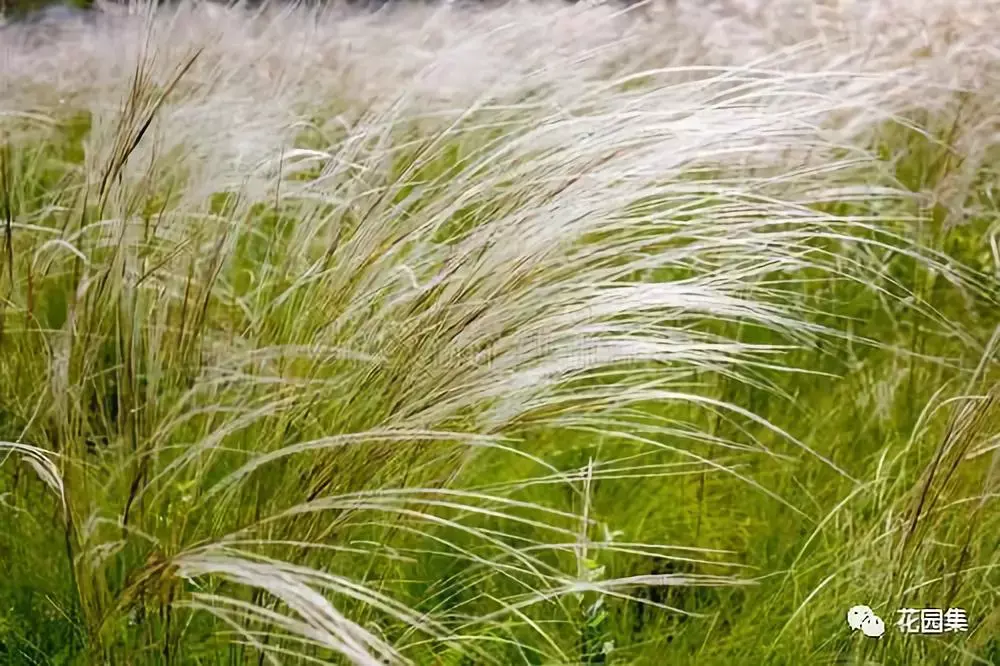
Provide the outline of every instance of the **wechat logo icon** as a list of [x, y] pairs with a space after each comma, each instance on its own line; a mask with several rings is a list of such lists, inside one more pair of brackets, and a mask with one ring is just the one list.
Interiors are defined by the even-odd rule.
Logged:
[[870, 638], [880, 638], [885, 632], [885, 626], [883, 620], [876, 615], [869, 606], [859, 605], [851, 608], [847, 614], [847, 623], [852, 631], [856, 631], [860, 630], [864, 635]]

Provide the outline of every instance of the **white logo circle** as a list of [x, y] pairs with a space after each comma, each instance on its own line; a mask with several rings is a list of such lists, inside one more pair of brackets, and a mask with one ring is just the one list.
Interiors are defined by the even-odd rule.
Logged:
[[862, 605], [858, 605], [851, 608], [847, 614], [847, 622], [852, 631], [856, 631], [860, 629], [865, 636], [873, 638], [878, 638], [885, 634], [885, 626], [883, 621], [874, 613], [870, 607]]

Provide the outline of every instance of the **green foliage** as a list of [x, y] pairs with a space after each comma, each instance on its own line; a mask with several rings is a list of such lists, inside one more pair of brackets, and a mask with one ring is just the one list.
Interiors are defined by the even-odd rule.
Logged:
[[[289, 164], [261, 190], [215, 191], [193, 204], [182, 196], [198, 189], [182, 150], [164, 154], [164, 171], [128, 172], [193, 59], [157, 86], [137, 74], [112, 141], [100, 145], [90, 112], [5, 125], [0, 179], [5, 248], [0, 295], [0, 664], [237, 664], [266, 662], [471, 664], [991, 663], [1000, 658], [1000, 518], [998, 494], [997, 271], [989, 240], [999, 210], [981, 186], [995, 178], [995, 157], [984, 158], [967, 189], [946, 202], [930, 197], [956, 170], [954, 116], [931, 114], [878, 127], [869, 146], [876, 158], [848, 172], [858, 184], [894, 184], [920, 196], [823, 199], [792, 193], [784, 207], [762, 171], [720, 163], [680, 168], [579, 228], [563, 220], [567, 240], [547, 232], [557, 207], [571, 208], [592, 192], [572, 187], [609, 157], [588, 154], [559, 163], [570, 147], [512, 147], [536, 129], [530, 112], [484, 111], [445, 125], [405, 118], [382, 134], [297, 138], [316, 164]], [[685, 352], [616, 357], [594, 372], [572, 368], [553, 379], [503, 349], [533, 342], [567, 321], [546, 343], [663, 340]], [[896, 607], [963, 607], [973, 621], [969, 635], [905, 638], [891, 630]], [[877, 643], [847, 631], [843, 613], [860, 602], [881, 613], [891, 631]], [[651, 300], [661, 287], [690, 287], [677, 298], [614, 309], [637, 283]], [[641, 94], [653, 75], [615, 88], [614, 95]], [[571, 355], [544, 349], [540, 360], [572, 364]], [[540, 209], [541, 224], [521, 223]]]

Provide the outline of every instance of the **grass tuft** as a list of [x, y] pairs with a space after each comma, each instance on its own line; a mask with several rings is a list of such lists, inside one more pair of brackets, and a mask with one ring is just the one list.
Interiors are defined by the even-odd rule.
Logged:
[[[11, 664], [546, 664], [775, 663], [994, 663], [1000, 656], [998, 343], [997, 109], [996, 2], [878, 1], [847, 7], [776, 0], [756, 8], [678, 1], [665, 16], [649, 6], [394, 7], [372, 13], [336, 6], [129, 5], [46, 31], [16, 22], [0, 25], [0, 509], [0, 656]], [[909, 637], [894, 629], [897, 608], [965, 608], [971, 625], [962, 633]], [[850, 632], [843, 614], [861, 602], [884, 617], [888, 633], [878, 642]]]

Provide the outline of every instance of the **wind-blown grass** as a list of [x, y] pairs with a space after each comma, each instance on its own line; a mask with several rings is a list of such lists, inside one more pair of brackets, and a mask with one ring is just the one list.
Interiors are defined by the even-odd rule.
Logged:
[[[998, 654], [996, 325], [995, 57], [988, 46], [995, 13], [956, 16], [929, 1], [916, 7], [921, 32], [893, 13], [790, 16], [782, 2], [754, 15], [729, 12], [733, 43], [714, 44], [704, 10], [683, 5], [667, 18], [594, 7], [407, 8], [377, 15], [300, 8], [249, 10], [190, 4], [111, 17], [41, 35], [15, 25], [3, 29], [0, 177], [0, 495], [4, 524], [0, 651], [12, 663], [601, 663], [850, 661], [990, 663]], [[966, 607], [971, 631], [955, 637], [907, 637], [891, 631], [896, 607]], [[849, 633], [842, 614], [864, 602], [885, 616], [891, 632], [879, 643]]]

